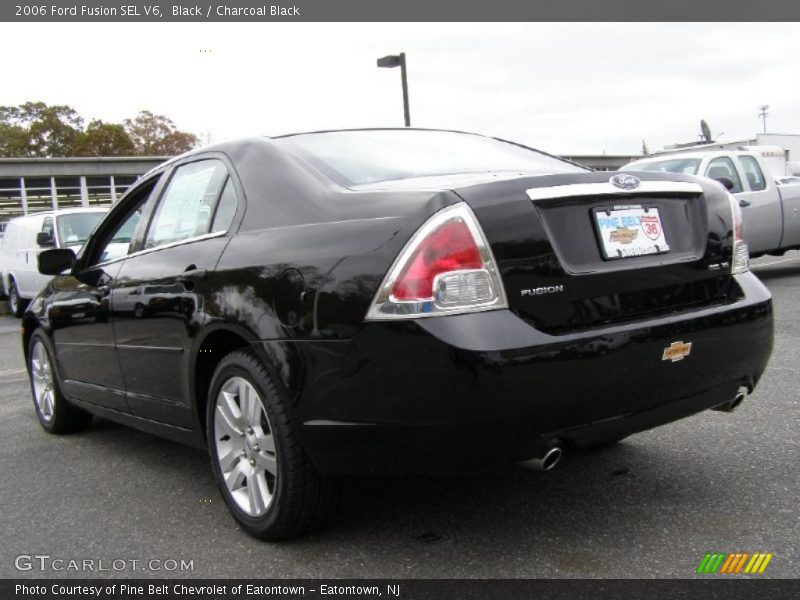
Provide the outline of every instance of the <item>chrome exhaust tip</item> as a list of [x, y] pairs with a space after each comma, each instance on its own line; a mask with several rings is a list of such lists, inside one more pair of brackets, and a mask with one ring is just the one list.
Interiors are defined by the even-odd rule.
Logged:
[[522, 466], [529, 469], [539, 471], [551, 471], [559, 462], [563, 453], [562, 449], [558, 446], [553, 446], [548, 449], [539, 457], [532, 458], [518, 463]]
[[713, 408], [713, 410], [730, 413], [737, 409], [742, 403], [748, 394], [749, 390], [746, 386], [741, 386], [738, 391], [733, 400], [724, 403]]

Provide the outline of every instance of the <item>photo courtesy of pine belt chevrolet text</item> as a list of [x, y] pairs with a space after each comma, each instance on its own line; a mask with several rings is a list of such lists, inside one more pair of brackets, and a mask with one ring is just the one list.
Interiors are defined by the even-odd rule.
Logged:
[[774, 346], [771, 294], [751, 272], [740, 203], [720, 181], [682, 173], [647, 171], [598, 172], [512, 142], [461, 132], [405, 128], [329, 131], [231, 141], [199, 149], [167, 161], [138, 180], [77, 248], [55, 246], [38, 254], [39, 271], [51, 278], [24, 311], [22, 339], [36, 413], [43, 429], [54, 434], [80, 430], [95, 415], [208, 450], [214, 478], [235, 520], [250, 534], [271, 541], [296, 536], [322, 525], [334, 512], [344, 475], [469, 473], [514, 462], [547, 471], [573, 450], [600, 446], [707, 409], [731, 411], [755, 389]]

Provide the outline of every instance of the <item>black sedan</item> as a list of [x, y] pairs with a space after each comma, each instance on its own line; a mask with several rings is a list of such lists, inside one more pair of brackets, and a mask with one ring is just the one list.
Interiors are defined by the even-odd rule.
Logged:
[[468, 472], [512, 461], [549, 470], [566, 450], [596, 446], [710, 408], [731, 410], [756, 386], [772, 350], [773, 324], [770, 294], [750, 271], [738, 204], [718, 182], [670, 173], [613, 174], [596, 172], [518, 144], [471, 134], [446, 131], [404, 129], [318, 132], [231, 142], [189, 152], [143, 176], [101, 222], [77, 257], [65, 248], [40, 253], [40, 271], [56, 276], [31, 304], [24, 318], [23, 341], [38, 419], [47, 432], [62, 433], [86, 426], [93, 414], [207, 449], [220, 490], [237, 521], [251, 534], [271, 540], [297, 535], [322, 522], [335, 506], [338, 476], [357, 473]]

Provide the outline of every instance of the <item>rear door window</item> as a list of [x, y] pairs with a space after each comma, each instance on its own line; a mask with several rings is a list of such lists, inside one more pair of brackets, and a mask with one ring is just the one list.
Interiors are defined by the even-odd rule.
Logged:
[[231, 226], [237, 207], [237, 200], [235, 191], [231, 179], [228, 178], [215, 211], [215, 215], [212, 225], [211, 232], [226, 232]]
[[751, 191], [761, 191], [766, 189], [766, 181], [762, 171], [758, 163], [754, 157], [745, 155], [745, 156], [738, 157]]
[[727, 157], [719, 157], [710, 161], [706, 170], [706, 176], [713, 179], [724, 177], [730, 179], [734, 185], [730, 192], [733, 193], [738, 193], [743, 191], [741, 180], [737, 172], [731, 159]]
[[226, 166], [221, 161], [214, 159], [206, 159], [180, 166], [175, 171], [161, 198], [149, 227], [144, 248], [152, 248], [193, 238], [209, 233], [213, 214], [228, 175]]

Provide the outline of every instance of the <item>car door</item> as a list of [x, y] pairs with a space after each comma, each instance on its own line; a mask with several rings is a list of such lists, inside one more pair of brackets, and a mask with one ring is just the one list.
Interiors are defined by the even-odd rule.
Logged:
[[779, 248], [781, 241], [783, 226], [783, 210], [781, 205], [779, 192], [774, 185], [770, 186], [763, 173], [755, 157], [750, 155], [739, 155], [736, 159], [745, 181], [745, 189], [741, 193], [735, 194], [742, 208], [745, 238], [752, 253], [759, 253]]
[[53, 338], [59, 369], [67, 395], [116, 410], [128, 412], [123, 379], [117, 355], [110, 303], [110, 292], [127, 255], [133, 248], [152, 198], [157, 190], [159, 176], [149, 178], [128, 195], [87, 243], [71, 275], [59, 277], [54, 283], [54, 291], [46, 309], [48, 319], [53, 331]]
[[237, 201], [227, 164], [218, 158], [195, 157], [192, 161], [179, 164], [174, 168], [152, 212], [141, 249], [127, 258], [113, 286], [112, 297], [117, 349], [131, 411], [138, 416], [179, 426], [192, 426], [192, 410], [187, 376], [190, 350], [194, 334], [204, 323], [205, 279], [214, 269], [229, 239], [226, 235], [236, 209]]

